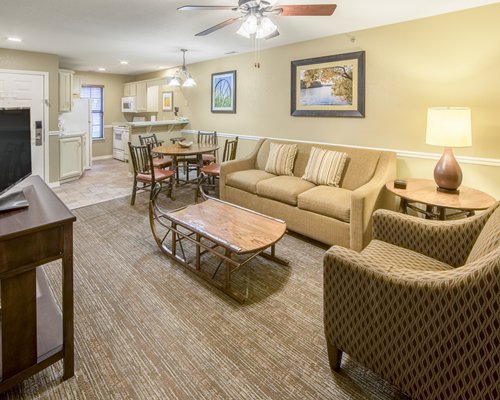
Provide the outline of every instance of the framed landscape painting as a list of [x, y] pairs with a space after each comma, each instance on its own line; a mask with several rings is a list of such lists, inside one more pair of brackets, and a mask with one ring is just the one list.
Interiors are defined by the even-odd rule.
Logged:
[[214, 113], [236, 113], [236, 71], [229, 71], [225, 72], [217, 73], [212, 74], [211, 95], [211, 111]]
[[343, 117], [364, 117], [365, 111], [365, 51], [293, 61], [291, 65], [291, 115], [298, 116]]
[[171, 91], [167, 92], [163, 92], [162, 95], [162, 111], [173, 111], [173, 92]]

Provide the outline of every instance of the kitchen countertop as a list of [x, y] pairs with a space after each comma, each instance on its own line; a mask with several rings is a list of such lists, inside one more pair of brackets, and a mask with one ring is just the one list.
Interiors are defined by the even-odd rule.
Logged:
[[165, 120], [151, 121], [131, 122], [117, 123], [114, 125], [127, 125], [133, 127], [155, 126], [168, 125], [181, 125], [189, 123], [189, 120], [177, 120], [173, 119], [175, 120]]

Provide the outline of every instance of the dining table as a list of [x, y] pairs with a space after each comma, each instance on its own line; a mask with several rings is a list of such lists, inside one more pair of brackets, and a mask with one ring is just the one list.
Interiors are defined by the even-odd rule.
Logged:
[[[181, 180], [178, 173], [178, 157], [196, 156], [196, 158], [199, 172], [203, 166], [203, 154], [209, 153], [213, 153], [220, 148], [217, 144], [213, 145], [207, 144], [192, 144], [190, 147], [182, 146], [178, 143], [168, 145], [162, 145], [152, 149], [153, 154], [154, 153], [172, 157], [172, 168], [176, 173], [176, 181], [178, 184]], [[189, 184], [188, 175], [184, 181]]]

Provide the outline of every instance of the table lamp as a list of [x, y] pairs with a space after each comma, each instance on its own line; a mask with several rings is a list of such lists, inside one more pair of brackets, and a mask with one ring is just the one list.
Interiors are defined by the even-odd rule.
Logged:
[[441, 146], [445, 147], [443, 153], [434, 170], [434, 178], [437, 185], [437, 190], [448, 193], [459, 194], [458, 189], [462, 181], [462, 172], [458, 163], [453, 154], [452, 147], [468, 147], [472, 145], [471, 121], [471, 112], [470, 108], [460, 107], [441, 107], [437, 108], [428, 108], [427, 120], [426, 143], [430, 145]]

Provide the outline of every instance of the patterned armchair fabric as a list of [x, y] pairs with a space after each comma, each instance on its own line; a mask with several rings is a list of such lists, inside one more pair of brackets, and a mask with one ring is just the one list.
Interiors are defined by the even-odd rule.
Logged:
[[330, 366], [335, 370], [340, 367], [341, 355], [345, 352], [416, 399], [500, 399], [500, 208], [497, 204], [486, 212], [474, 217], [458, 221], [441, 222], [425, 220], [385, 210], [375, 211], [373, 223], [374, 240], [360, 253], [334, 245], [324, 256], [324, 320]]

